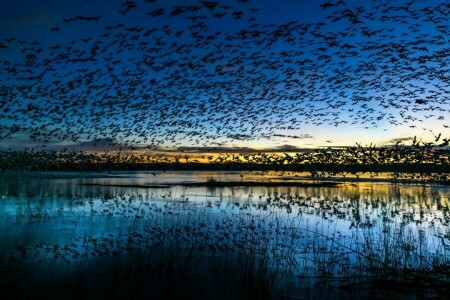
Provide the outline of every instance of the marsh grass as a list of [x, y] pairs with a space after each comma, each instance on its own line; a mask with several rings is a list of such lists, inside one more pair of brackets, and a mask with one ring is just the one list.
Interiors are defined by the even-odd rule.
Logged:
[[357, 244], [358, 251], [364, 251], [365, 256], [358, 256], [358, 262], [361, 272], [370, 278], [373, 283], [381, 286], [397, 284], [399, 287], [422, 290], [427, 289], [444, 290], [450, 288], [450, 247], [442, 243], [438, 243], [436, 239], [431, 240], [423, 229], [414, 230], [410, 227], [403, 224], [395, 224], [388, 228], [384, 227], [381, 235], [377, 230], [371, 229], [367, 229], [361, 232], [362, 237], [361, 241]]
[[[324, 287], [345, 290], [350, 286], [353, 290], [348, 293], [368, 293], [380, 287], [407, 293], [414, 291], [442, 296], [449, 287], [450, 277], [450, 248], [428, 235], [425, 228], [416, 229], [406, 223], [386, 223], [375, 226], [362, 222], [351, 231], [351, 235], [341, 233], [333, 222], [328, 221], [323, 213], [320, 222], [312, 223], [299, 207], [309, 200], [275, 196], [257, 205], [231, 203], [235, 209], [231, 214], [212, 213], [213, 208], [207, 205], [197, 206], [185, 201], [173, 201], [168, 195], [162, 203], [150, 203], [138, 196], [115, 195], [111, 197], [73, 202], [67, 211], [51, 211], [42, 203], [26, 208], [19, 206], [14, 220], [18, 230], [32, 224], [42, 225], [49, 222], [64, 222], [69, 215], [71, 220], [88, 228], [100, 217], [121, 224], [102, 232], [87, 233], [57, 242], [40, 241], [26, 245], [19, 237], [13, 248], [0, 251], [0, 274], [2, 290], [16, 291], [18, 298], [39, 295], [66, 296], [71, 293], [76, 298], [104, 297], [117, 298], [192, 299], [279, 299], [293, 297], [302, 297], [311, 292], [310, 296], [315, 298]], [[327, 298], [331, 294], [319, 294]]]

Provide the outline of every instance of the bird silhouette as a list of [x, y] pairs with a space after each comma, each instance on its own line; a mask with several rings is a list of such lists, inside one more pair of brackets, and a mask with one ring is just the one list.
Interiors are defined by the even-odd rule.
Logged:
[[[88, 10], [77, 16], [66, 17], [57, 26], [46, 29], [48, 36], [40, 40], [11, 37], [0, 39], [2, 75], [7, 83], [0, 86], [0, 104], [1, 138], [8, 139], [20, 133], [28, 134], [31, 140], [44, 146], [56, 143], [78, 145], [96, 140], [115, 146], [156, 149], [186, 145], [220, 148], [229, 143], [258, 140], [288, 142], [314, 138], [314, 133], [302, 133], [305, 126], [346, 128], [354, 125], [370, 130], [386, 124], [419, 130], [427, 127], [427, 121], [437, 123], [443, 131], [448, 129], [449, 108], [446, 96], [450, 92], [448, 46], [444, 39], [450, 31], [446, 20], [450, 10], [444, 2], [434, 1], [421, 4], [402, 1], [394, 3], [369, 1], [356, 5], [342, 1], [327, 1], [314, 4], [324, 17], [314, 21], [295, 20], [282, 22], [257, 21], [267, 13], [253, 0], [221, 4], [215, 1], [195, 1], [185, 5], [170, 5], [161, 1], [126, 1], [116, 6], [113, 15]], [[74, 30], [80, 25], [93, 30], [80, 32], [72, 38], [58, 38], [67, 31]], [[444, 136], [435, 135], [436, 142], [444, 140]], [[134, 18], [143, 15], [138, 23]]]

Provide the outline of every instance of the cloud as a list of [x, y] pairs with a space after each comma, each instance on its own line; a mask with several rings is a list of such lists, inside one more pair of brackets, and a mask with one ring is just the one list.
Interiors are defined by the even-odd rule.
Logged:
[[[64, 149], [71, 150], [94, 151], [116, 151], [120, 148], [114, 140], [110, 139], [98, 139], [94, 141], [74, 141], [68, 140], [62, 141], [48, 134], [49, 133], [46, 129], [41, 129], [42, 135], [47, 139], [45, 143], [42, 141], [35, 141], [31, 138], [32, 134], [32, 130], [29, 128], [21, 128], [19, 132], [17, 132], [6, 138], [0, 140], [0, 151], [20, 151], [33, 148], [35, 149], [50, 150], [60, 150]], [[11, 127], [0, 128], [0, 136], [6, 135], [9, 131]]]
[[261, 153], [268, 153], [291, 152], [302, 152], [311, 151], [311, 148], [299, 148], [295, 146], [289, 145], [281, 145], [281, 146], [266, 148], [262, 148], [256, 149], [258, 148], [244, 147], [181, 147], [176, 150], [169, 150], [166, 152], [178, 152], [199, 153]]
[[292, 135], [275, 134], [271, 135], [274, 137], [283, 137], [295, 139], [310, 139], [314, 138], [314, 137], [308, 134]]
[[254, 137], [250, 136], [252, 135], [244, 134], [229, 134], [227, 137], [231, 139], [238, 140], [243, 140], [241, 141], [250, 140], [254, 138]]

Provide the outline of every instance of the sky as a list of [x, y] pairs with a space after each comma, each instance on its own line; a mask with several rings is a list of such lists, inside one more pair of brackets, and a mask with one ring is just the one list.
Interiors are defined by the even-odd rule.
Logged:
[[177, 1], [159, 0], [112, 1], [74, 0], [19, 0], [0, 3], [0, 150], [30, 147], [53, 149], [67, 147], [87, 150], [129, 148], [169, 151], [184, 149], [218, 149], [293, 150], [305, 148], [351, 146], [357, 143], [383, 145], [406, 141], [415, 136], [429, 142], [449, 136], [450, 100], [449, 45], [445, 42], [448, 35], [450, 6], [444, 1], [280, 0]]

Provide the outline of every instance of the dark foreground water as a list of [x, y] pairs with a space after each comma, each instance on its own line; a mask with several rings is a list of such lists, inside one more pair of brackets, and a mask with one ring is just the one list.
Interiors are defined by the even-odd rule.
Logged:
[[[449, 221], [450, 186], [392, 183], [374, 179], [365, 181], [342, 181], [338, 186], [296, 186], [296, 182], [313, 183], [300, 174], [241, 172], [127, 172], [101, 173], [60, 173], [16, 173], [0, 175], [0, 276], [2, 290], [15, 293], [11, 298], [28, 298], [37, 296], [77, 298], [105, 297], [112, 298], [182, 299], [213, 298], [231, 299], [242, 298], [304, 299], [331, 298], [445, 298], [449, 285], [450, 240]], [[237, 185], [228, 187], [200, 186], [182, 186], [191, 182], [216, 182], [291, 182], [292, 186], [267, 185], [245, 187]]]

